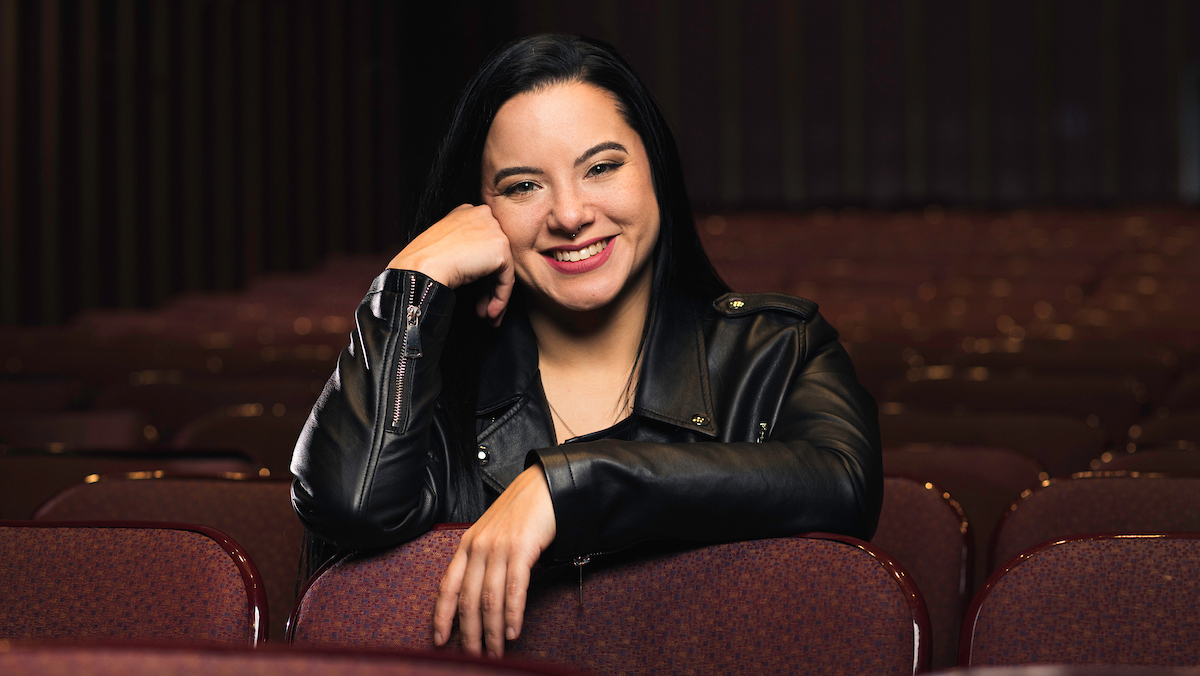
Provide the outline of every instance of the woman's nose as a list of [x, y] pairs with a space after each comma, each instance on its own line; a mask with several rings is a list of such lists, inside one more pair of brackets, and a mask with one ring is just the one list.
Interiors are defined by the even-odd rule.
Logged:
[[594, 211], [580, 192], [576, 189], [557, 190], [550, 217], [550, 228], [561, 230], [568, 235], [578, 233], [594, 219]]

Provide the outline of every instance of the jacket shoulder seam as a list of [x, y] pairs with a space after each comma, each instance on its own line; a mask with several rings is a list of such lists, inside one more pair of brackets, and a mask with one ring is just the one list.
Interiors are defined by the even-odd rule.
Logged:
[[731, 292], [721, 296], [713, 302], [714, 309], [724, 317], [737, 317], [769, 311], [784, 312], [798, 317], [803, 321], [807, 322], [817, 314], [818, 304], [808, 299], [776, 292], [763, 292], [747, 293]]

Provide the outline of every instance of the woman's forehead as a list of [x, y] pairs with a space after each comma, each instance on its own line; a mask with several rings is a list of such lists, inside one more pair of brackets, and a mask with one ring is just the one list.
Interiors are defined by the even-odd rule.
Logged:
[[617, 141], [627, 146], [632, 142], [641, 143], [640, 137], [628, 124], [620, 111], [616, 97], [605, 89], [581, 81], [547, 86], [517, 95], [505, 102], [498, 111], [489, 131], [484, 150], [484, 166], [490, 163], [505, 164], [532, 156], [546, 156], [560, 154], [573, 158], [581, 151], [605, 141]]

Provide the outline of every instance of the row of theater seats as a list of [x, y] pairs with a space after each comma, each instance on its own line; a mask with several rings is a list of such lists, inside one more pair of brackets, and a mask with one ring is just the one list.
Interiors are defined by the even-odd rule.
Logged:
[[[884, 508], [873, 544], [875, 557], [897, 561], [912, 597], [921, 599], [928, 626], [920, 636], [936, 667], [953, 665], [960, 650], [960, 626], [970, 627], [976, 615], [964, 612], [974, 592], [972, 560], [981, 559], [994, 578], [975, 597], [982, 598], [1026, 552], [1064, 538], [1090, 533], [1200, 532], [1200, 476], [1170, 477], [1152, 473], [1108, 472], [1045, 481], [1015, 502], [992, 536], [989, 550], [975, 551], [971, 523], [952, 496], [931, 483], [899, 477], [886, 478]], [[194, 587], [196, 579], [212, 581], [213, 576], [189, 572], [200, 557], [188, 553], [188, 544], [91, 541], [77, 527], [61, 540], [46, 527], [36, 547], [7, 529], [0, 538], [0, 601], [8, 620], [0, 623], [0, 638], [219, 640], [211, 631], [230, 629], [196, 626], [209, 592]], [[287, 618], [305, 607], [295, 605], [303, 530], [291, 509], [288, 482], [279, 479], [157, 476], [152, 472], [123, 477], [94, 477], [51, 498], [26, 521], [4, 521], [4, 527], [93, 523], [184, 523], [240, 552], [234, 559], [250, 561], [264, 606], [247, 620], [244, 612], [232, 635], [283, 642]], [[404, 563], [388, 557], [390, 569], [368, 571], [373, 583], [395, 591], [409, 607], [402, 619], [391, 610], [370, 609], [369, 598], [379, 602], [385, 592], [348, 583], [364, 606], [352, 611], [320, 611], [335, 627], [311, 643], [336, 644], [349, 632], [358, 632], [353, 646], [423, 647], [437, 580], [452, 550], [457, 531], [430, 535], [442, 548], [423, 565], [412, 563], [412, 547], [433, 547], [429, 538], [407, 548]], [[705, 605], [717, 616], [758, 617], [745, 605], [801, 585], [827, 585], [831, 578], [844, 581], [828, 587], [850, 599], [844, 580], [860, 580], [835, 564], [798, 564], [782, 559], [723, 554], [736, 560], [701, 566], [724, 571], [738, 590], [753, 582], [763, 594], [740, 600], [739, 593], [713, 592], [721, 585], [712, 581], [669, 592], [682, 603]], [[655, 624], [643, 606], [586, 583], [583, 597], [601, 612], [636, 613], [620, 626]], [[1060, 570], [1063, 593], [1074, 599], [1074, 586], [1099, 582], [1098, 570], [1111, 567], [1101, 558], [1076, 571]], [[170, 620], [173, 630], [105, 620], [137, 606], [152, 617], [186, 616], [187, 621]], [[1113, 600], [1087, 596], [1093, 606], [1133, 617], [1143, 603], [1127, 589]], [[1200, 603], [1196, 558], [1179, 562], [1179, 595]], [[678, 621], [701, 610], [672, 607], [678, 631], [712, 633]], [[639, 569], [646, 551], [616, 559], [616, 569]], [[1151, 606], [1161, 622], [1177, 622], [1157, 599]], [[566, 566], [542, 572], [549, 580], [574, 571]], [[774, 659], [779, 655], [771, 642], [760, 636], [758, 643]], [[615, 562], [599, 560], [587, 572], [608, 569]], [[1056, 612], [1056, 606], [1033, 605], [1028, 612]], [[818, 624], [825, 621], [810, 608], [806, 617]], [[842, 615], [845, 608], [831, 601], [825, 607]], [[407, 578], [419, 571], [426, 589]], [[227, 609], [216, 615], [233, 617]]]
[[[1197, 476], [1200, 433], [1200, 254], [1196, 216], [1187, 210], [971, 212], [930, 209], [912, 213], [831, 212], [717, 215], [701, 219], [701, 236], [723, 276], [738, 290], [778, 290], [813, 298], [840, 332], [862, 381], [880, 402], [885, 473], [914, 480], [889, 479], [882, 525], [875, 542], [908, 568], [929, 603], [934, 667], [954, 664], [962, 609], [1005, 558], [996, 534], [1012, 504], [1072, 486], [1097, 485], [1116, 496], [1115, 472], [1162, 475], [1156, 481]], [[260, 279], [240, 294], [186, 296], [154, 311], [90, 312], [63, 329], [0, 329], [0, 479], [20, 477], [0, 491], [0, 518], [26, 519], [48, 498], [89, 475], [196, 473], [285, 478], [292, 445], [351, 328], [353, 309], [387, 257], [334, 260], [309, 275]], [[920, 528], [906, 532], [893, 515], [918, 508], [893, 504], [907, 493], [947, 496], [962, 514], [939, 502], [927, 518], [961, 534], [965, 522], [969, 546], [937, 566], [927, 562], [948, 538]], [[293, 596], [289, 571], [267, 578], [274, 638], [278, 639]], [[1128, 517], [1142, 513], [1125, 497], [1109, 502]], [[1127, 521], [1102, 530], [1168, 528]]]
[[701, 230], [715, 263], [735, 288], [784, 291], [818, 300], [823, 314], [838, 328], [862, 381], [879, 402], [885, 471], [937, 484], [955, 497], [971, 522], [976, 553], [972, 584], [977, 588], [987, 578], [989, 539], [1007, 506], [1033, 483], [1083, 472], [1131, 471], [1188, 474], [1197, 472], [1200, 412], [1200, 221], [1192, 211], [1176, 209], [987, 211], [949, 211], [932, 207], [918, 212], [817, 211], [807, 214], [722, 214], [703, 219]]

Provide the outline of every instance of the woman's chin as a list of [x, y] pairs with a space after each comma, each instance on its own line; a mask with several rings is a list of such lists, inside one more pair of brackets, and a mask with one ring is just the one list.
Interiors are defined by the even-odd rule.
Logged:
[[576, 314], [583, 313], [590, 313], [603, 310], [611, 305], [616, 294], [587, 294], [585, 295], [571, 295], [553, 296], [548, 299], [551, 307], [556, 311]]
[[[550, 313], [568, 313], [572, 314], [593, 313], [615, 310], [616, 306], [631, 302], [644, 294], [638, 292], [642, 286], [648, 293], [649, 277], [647, 270], [637, 275], [628, 270], [628, 266], [613, 265], [616, 261], [610, 261], [604, 268], [593, 273], [562, 279], [551, 279], [542, 284], [531, 285], [534, 295], [540, 298], [540, 304]], [[605, 272], [611, 274], [595, 274]]]

